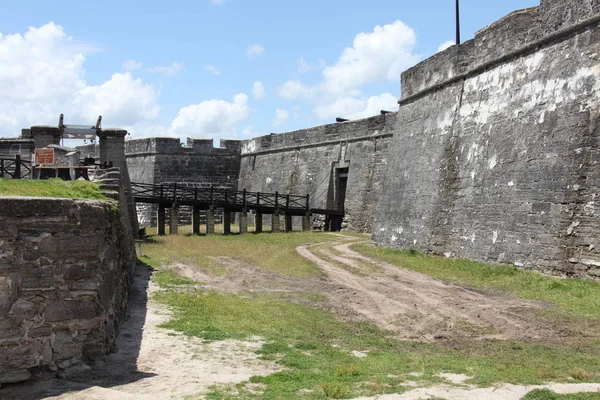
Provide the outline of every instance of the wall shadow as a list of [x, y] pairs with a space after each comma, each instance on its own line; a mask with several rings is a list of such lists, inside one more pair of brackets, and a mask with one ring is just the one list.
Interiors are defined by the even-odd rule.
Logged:
[[103, 360], [98, 360], [90, 363], [92, 369], [73, 376], [66, 376], [62, 379], [44, 379], [44, 374], [33, 374], [32, 379], [26, 382], [3, 385], [0, 389], [0, 399], [9, 399], [32, 400], [61, 395], [67, 393], [74, 394], [92, 387], [109, 388], [139, 381], [157, 375], [152, 373], [138, 371], [137, 361], [140, 353], [144, 328], [146, 321], [148, 297], [147, 289], [154, 269], [138, 259], [131, 284], [125, 317], [120, 324], [113, 352]]

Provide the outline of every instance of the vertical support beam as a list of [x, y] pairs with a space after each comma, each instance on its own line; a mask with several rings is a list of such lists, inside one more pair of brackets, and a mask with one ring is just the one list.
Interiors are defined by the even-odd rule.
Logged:
[[311, 231], [311, 217], [310, 213], [307, 213], [306, 215], [302, 217], [302, 231], [305, 232], [307, 231]]
[[165, 229], [165, 207], [161, 204], [158, 209], [157, 215], [158, 235], [163, 236], [166, 234]]
[[272, 219], [271, 228], [272, 233], [279, 233], [280, 231], [280, 216], [278, 212], [276, 210], [275, 214], [272, 215]]
[[255, 216], [255, 233], [262, 233], [263, 229], [263, 214], [261, 213], [256, 213]]
[[177, 234], [178, 232], [178, 226], [179, 222], [178, 215], [178, 209], [179, 208], [174, 205], [170, 208], [170, 219], [169, 230], [169, 234]]
[[215, 232], [215, 222], [214, 218], [215, 214], [213, 208], [210, 208], [207, 212], [206, 219], [207, 217], [207, 226], [206, 231], [207, 235], [213, 235]]
[[248, 219], [247, 212], [243, 210], [240, 214], [239, 219], [239, 233], [242, 234], [246, 234], [248, 231]]
[[20, 179], [21, 177], [21, 157], [18, 153], [15, 157], [15, 166], [13, 179]]
[[196, 235], [200, 235], [200, 210], [197, 205], [193, 207], [192, 218], [193, 234]]
[[284, 226], [285, 232], [292, 232], [293, 230], [293, 226], [292, 224], [293, 220], [292, 215], [288, 214], [285, 214], [284, 217]]
[[225, 210], [223, 213], [223, 235], [227, 235], [231, 234], [231, 212]]

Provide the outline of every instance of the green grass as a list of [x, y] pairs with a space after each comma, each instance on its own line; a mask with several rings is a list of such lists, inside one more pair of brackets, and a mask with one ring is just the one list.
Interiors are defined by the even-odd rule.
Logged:
[[581, 393], [562, 395], [556, 394], [556, 393], [546, 389], [537, 389], [527, 394], [521, 400], [593, 400], [600, 399], [600, 393]]
[[227, 256], [257, 266], [269, 271], [285, 275], [300, 277], [318, 276], [322, 274], [320, 269], [300, 256], [295, 249], [297, 245], [308, 243], [316, 243], [332, 240], [332, 236], [325, 234], [295, 232], [287, 234], [283, 233], [275, 234], [270, 233], [238, 235], [213, 235], [200, 237], [182, 234], [152, 237], [153, 243], [144, 246], [145, 261], [155, 268], [159, 268], [177, 262], [193, 264], [199, 268], [211, 271], [217, 274], [224, 274], [224, 268], [213, 258]]
[[[600, 344], [596, 338], [577, 339], [565, 338], [564, 343], [532, 343], [513, 341], [474, 341], [442, 345], [396, 340], [392, 334], [365, 323], [340, 322], [332, 314], [292, 302], [291, 293], [274, 294], [232, 295], [206, 291], [166, 269], [153, 277], [164, 289], [155, 295], [156, 300], [173, 308], [174, 318], [165, 327], [210, 341], [232, 338], [243, 340], [259, 336], [267, 342], [259, 352], [262, 358], [281, 364], [286, 370], [264, 377], [252, 377], [250, 382], [265, 385], [264, 393], [256, 394], [246, 389], [245, 383], [230, 387], [215, 386], [208, 399], [307, 399], [348, 398], [365, 395], [370, 396], [387, 393], [401, 393], [410, 389], [405, 383], [413, 380], [424, 386], [445, 382], [438, 375], [442, 372], [462, 373], [474, 378], [467, 383], [488, 387], [501, 382], [516, 384], [541, 384], [548, 381], [565, 382], [600, 382]], [[305, 243], [319, 243], [337, 239], [329, 235], [309, 233], [231, 236], [196, 237], [180, 235], [155, 238], [156, 242], [146, 247], [147, 263], [157, 266], [166, 265], [182, 258], [202, 264], [208, 255], [231, 257], [274, 272], [300, 277], [320, 274], [318, 269], [297, 256], [295, 246]], [[454, 271], [447, 271], [449, 260], [410, 254], [402, 256], [427, 264], [429, 269], [445, 271], [447, 280], [460, 281], [475, 275], [469, 282], [486, 281], [484, 287], [498, 289], [503, 286], [489, 284], [488, 279], [508, 283], [507, 279], [541, 279], [540, 283], [531, 286], [534, 290], [545, 291], [556, 282], [567, 285], [558, 289], [557, 302], [562, 303], [579, 291], [579, 286], [569, 287], [570, 281], [556, 280], [532, 274], [529, 278], [519, 277], [520, 271], [495, 271], [495, 267], [461, 261]], [[363, 358], [353, 356], [352, 351], [360, 351], [368, 356]], [[395, 254], [384, 254], [388, 262], [396, 258]], [[571, 310], [580, 310], [582, 306], [576, 305]], [[590, 314], [595, 317], [600, 311]], [[417, 371], [420, 377], [412, 376]]]
[[[590, 378], [585, 381], [599, 381], [592, 371], [600, 371], [600, 353], [595, 346], [583, 347], [533, 344], [510, 341], [495, 341], [475, 343], [461, 350], [423, 343], [396, 340], [390, 334], [365, 323], [346, 323], [338, 321], [329, 313], [286, 302], [276, 296], [262, 295], [250, 299], [198, 290], [185, 293], [168, 289], [156, 295], [157, 300], [174, 308], [175, 318], [163, 326], [210, 341], [229, 339], [245, 339], [258, 336], [269, 342], [259, 351], [263, 359], [276, 361], [288, 369], [265, 377], [253, 377], [250, 382], [267, 384], [267, 388], [261, 399], [326, 398], [326, 393], [346, 393], [353, 396], [387, 393], [400, 393], [408, 389], [402, 386], [413, 371], [424, 374], [416, 380], [425, 384], [443, 382], [437, 375], [442, 372], [462, 373], [475, 377], [470, 383], [489, 387], [498, 382], [507, 382], [515, 384], [540, 384], [548, 380], [548, 366], [552, 366], [553, 381], [569, 382], [576, 370]], [[224, 390], [216, 389], [211, 398], [229, 398]], [[350, 354], [355, 350], [369, 354], [364, 358], [357, 358]], [[299, 394], [302, 389], [312, 390], [311, 394]], [[256, 398], [249, 393], [245, 393], [246, 398]], [[243, 384], [237, 389], [243, 392]]]
[[4, 179], [0, 178], [0, 196], [17, 196], [40, 197], [70, 198], [77, 199], [110, 200], [101, 193], [97, 184], [87, 181], [80, 180], [74, 181], [66, 181], [59, 179], [38, 180], [20, 179]]
[[539, 273], [522, 270], [511, 266], [492, 265], [463, 259], [455, 259], [426, 255], [414, 251], [387, 249], [374, 246], [368, 243], [360, 243], [351, 247], [365, 255], [408, 269], [424, 273], [446, 281], [485, 290], [502, 292], [526, 299], [541, 300], [552, 304], [579, 317], [600, 319], [600, 283], [581, 279], [564, 279], [545, 276]]

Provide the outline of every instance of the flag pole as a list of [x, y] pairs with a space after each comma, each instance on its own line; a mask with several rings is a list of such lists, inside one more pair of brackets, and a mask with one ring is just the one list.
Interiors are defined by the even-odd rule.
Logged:
[[457, 45], [461, 43], [460, 30], [460, 9], [459, 0], [455, 0], [456, 6], [456, 43]]

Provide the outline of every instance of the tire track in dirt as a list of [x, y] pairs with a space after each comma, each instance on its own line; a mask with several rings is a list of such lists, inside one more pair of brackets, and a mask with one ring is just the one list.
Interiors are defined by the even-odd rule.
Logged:
[[[361, 242], [355, 238], [346, 237], [332, 242], [298, 246], [297, 250], [299, 254], [323, 269], [331, 283], [342, 287], [331, 295], [335, 303], [342, 304], [363, 319], [374, 323], [378, 327], [398, 333], [401, 338], [423, 340], [470, 338], [475, 339], [505, 339], [536, 340], [556, 335], [549, 324], [531, 319], [532, 311], [546, 307], [542, 303], [472, 290], [456, 285], [447, 283], [427, 275], [405, 269], [367, 257], [351, 249], [352, 245]], [[325, 252], [318, 256], [312, 247], [330, 245], [339, 253]], [[370, 271], [374, 265], [380, 272], [367, 275], [356, 275], [352, 270]]]

